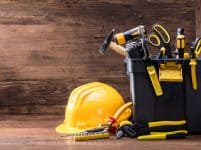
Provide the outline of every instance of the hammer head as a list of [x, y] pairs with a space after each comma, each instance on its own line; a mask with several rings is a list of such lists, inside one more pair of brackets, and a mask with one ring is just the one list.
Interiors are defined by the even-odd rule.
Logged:
[[116, 29], [112, 29], [112, 30], [106, 37], [100, 49], [99, 50], [100, 53], [104, 54], [108, 47], [113, 37], [115, 30]]

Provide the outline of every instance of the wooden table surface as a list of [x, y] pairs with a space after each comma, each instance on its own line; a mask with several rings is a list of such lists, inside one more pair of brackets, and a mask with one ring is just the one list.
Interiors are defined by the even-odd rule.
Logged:
[[189, 136], [185, 139], [181, 140], [155, 141], [139, 141], [135, 139], [123, 138], [125, 139], [117, 140], [113, 137], [109, 138], [111, 139], [88, 141], [84, 142], [77, 142], [73, 141], [72, 137], [60, 137], [54, 130], [55, 126], [63, 120], [63, 116], [51, 115], [42, 115], [44, 116], [36, 115], [22, 115], [18, 116], [12, 115], [8, 116], [2, 115], [0, 117], [0, 150], [25, 150], [29, 149], [44, 150], [48, 149], [49, 150], [54, 149], [58, 150], [62, 149], [78, 150], [76, 149], [88, 150], [93, 149], [91, 150], [104, 149], [130, 149], [128, 150], [135, 149], [139, 150], [141, 149], [146, 150], [148, 149], [159, 150], [163, 149], [164, 150], [168, 149], [169, 150], [177, 149], [188, 150], [200, 149], [201, 145], [201, 136]]

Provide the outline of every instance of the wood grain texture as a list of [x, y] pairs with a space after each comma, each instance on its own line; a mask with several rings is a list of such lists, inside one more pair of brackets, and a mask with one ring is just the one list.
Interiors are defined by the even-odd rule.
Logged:
[[199, 37], [200, 39], [201, 35], [201, 1], [200, 0], [196, 0], [195, 9], [196, 24], [196, 37]]
[[108, 139], [96, 140], [77, 142], [74, 141], [72, 136], [68, 136], [62, 137], [55, 132], [55, 126], [63, 122], [63, 118], [61, 116], [53, 115], [3, 115], [5, 116], [0, 115], [0, 134], [1, 132], [0, 140], [1, 150], [14, 150], [12, 149], [21, 150], [64, 150], [62, 149], [79, 150], [81, 149], [86, 150], [103, 150], [101, 149], [107, 150], [111, 149], [120, 150], [124, 149], [125, 150], [137, 149], [138, 150], [162, 150], [160, 149], [167, 150], [175, 150], [179, 149], [186, 150], [200, 150], [201, 142], [200, 144], [201, 136], [199, 135], [195, 136], [189, 136], [185, 139], [175, 140], [169, 140], [147, 141], [138, 141], [137, 139], [129, 138], [123, 138], [119, 140], [112, 136]]
[[[101, 81], [112, 85], [121, 93], [126, 100], [129, 100], [129, 83], [126, 77], [123, 75], [124, 69], [122, 56], [110, 51], [104, 56], [97, 52], [105, 36], [112, 28], [116, 28], [118, 32], [127, 30], [141, 24], [147, 26], [149, 31], [152, 24], [157, 22], [165, 25], [172, 34], [172, 45], [174, 45], [177, 27], [184, 27], [188, 43], [194, 38], [195, 32], [194, 26], [195, 22], [194, 14], [195, 6], [194, 0], [181, 0], [177, 1], [173, 0], [124, 0], [112, 0], [108, 1], [104, 0], [30, 0], [1, 0], [0, 3], [0, 109], [0, 113], [63, 113], [67, 99], [73, 88], [82, 84], [94, 81]], [[152, 54], [158, 50], [152, 49]]]

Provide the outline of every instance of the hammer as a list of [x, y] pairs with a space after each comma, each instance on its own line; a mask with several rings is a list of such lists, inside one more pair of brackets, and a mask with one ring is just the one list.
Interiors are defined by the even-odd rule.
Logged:
[[112, 40], [114, 33], [115, 29], [112, 29], [112, 30], [106, 37], [100, 49], [99, 50], [100, 53], [104, 54], [108, 47], [109, 47], [114, 51], [126, 57], [128, 57], [128, 53], [126, 52], [125, 48], [119, 45], [118, 45], [114, 42], [112, 42]]

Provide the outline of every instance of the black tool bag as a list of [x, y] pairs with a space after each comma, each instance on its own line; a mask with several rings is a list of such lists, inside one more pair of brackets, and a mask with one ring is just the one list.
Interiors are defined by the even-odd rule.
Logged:
[[[135, 102], [134, 109], [134, 121], [137, 123], [144, 123], [154, 121], [163, 121], [170, 120], [174, 121], [183, 120], [187, 120], [187, 129], [189, 133], [197, 134], [201, 134], [201, 59], [197, 61], [197, 81], [198, 89], [194, 90], [192, 87], [191, 73], [191, 69], [189, 65], [190, 60], [177, 60], [179, 59], [166, 60], [166, 61], [175, 61], [182, 64], [183, 78], [183, 82], [160, 82], [163, 92], [163, 96], [156, 96], [150, 79], [146, 69], [146, 60], [138, 59], [134, 59], [126, 58], [125, 62], [126, 62], [127, 73], [130, 78], [130, 75], [133, 74], [133, 78], [130, 79], [130, 84], [134, 84], [132, 85], [130, 90], [134, 92], [133, 101]], [[158, 74], [160, 64], [163, 60], [159, 60], [155, 58], [151, 60]]]

